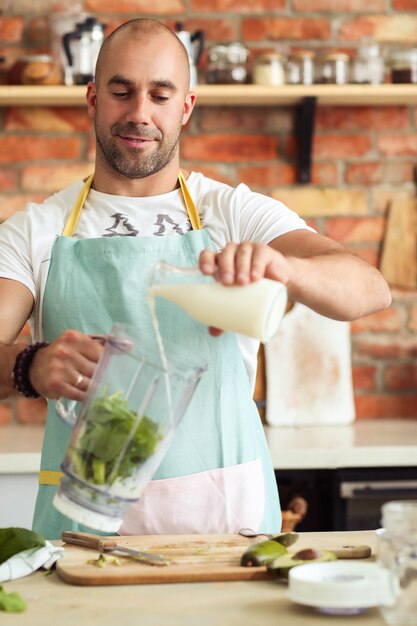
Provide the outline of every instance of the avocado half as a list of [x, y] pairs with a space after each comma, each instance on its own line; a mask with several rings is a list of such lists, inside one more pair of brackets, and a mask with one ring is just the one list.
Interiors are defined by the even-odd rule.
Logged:
[[279, 556], [267, 564], [267, 570], [279, 577], [287, 578], [289, 570], [293, 567], [304, 564], [331, 561], [337, 560], [337, 556], [334, 552], [327, 550], [304, 549], [294, 554], [287, 553]]

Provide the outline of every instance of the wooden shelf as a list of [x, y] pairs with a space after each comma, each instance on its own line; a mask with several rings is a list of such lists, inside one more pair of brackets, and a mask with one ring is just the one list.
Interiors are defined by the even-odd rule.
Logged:
[[[390, 105], [417, 105], [417, 85], [398, 85], [385, 84], [376, 86], [370, 85], [314, 85], [310, 86], [296, 85], [288, 85], [275, 87], [256, 85], [198, 85], [195, 90], [197, 94], [197, 103], [204, 106], [267, 106], [286, 105], [290, 106], [300, 104], [305, 97], [316, 97], [318, 105], [352, 106], [367, 105], [385, 106]], [[0, 85], [0, 106], [85, 106], [86, 86], [18, 86]]]

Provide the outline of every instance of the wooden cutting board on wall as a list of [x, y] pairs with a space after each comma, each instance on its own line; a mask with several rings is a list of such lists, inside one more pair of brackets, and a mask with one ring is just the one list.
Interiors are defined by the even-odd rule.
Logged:
[[408, 288], [417, 288], [417, 201], [413, 198], [397, 198], [391, 204], [389, 209], [380, 266], [380, 270], [390, 286]]

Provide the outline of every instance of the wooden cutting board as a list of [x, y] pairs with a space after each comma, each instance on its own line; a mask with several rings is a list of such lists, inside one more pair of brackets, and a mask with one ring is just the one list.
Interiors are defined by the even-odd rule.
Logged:
[[[271, 575], [267, 572], [265, 567], [241, 567], [240, 558], [247, 547], [257, 541], [265, 540], [265, 537], [247, 538], [232, 534], [222, 535], [166, 535], [126, 536], [117, 538], [117, 542], [122, 545], [163, 555], [173, 560], [169, 566], [160, 567], [143, 564], [129, 558], [119, 557], [119, 553], [107, 553], [106, 557], [116, 556], [122, 564], [118, 566], [107, 562], [103, 569], [86, 562], [98, 558], [99, 554], [96, 550], [65, 544], [65, 555], [57, 561], [56, 570], [60, 578], [70, 584], [95, 586], [100, 585], [119, 585], [149, 583], [166, 583], [271, 579]], [[355, 545], [366, 543], [374, 550], [373, 533], [301, 533], [299, 540], [288, 550], [292, 552], [306, 547], [334, 549], [341, 548], [347, 544]]]
[[417, 284], [417, 215], [416, 200], [412, 198], [400, 199], [393, 200], [389, 210], [380, 264], [380, 271], [391, 287], [415, 288]]
[[[65, 582], [81, 585], [109, 585], [147, 583], [163, 583], [205, 581], [262, 579], [269, 578], [265, 568], [250, 568], [240, 566], [240, 558], [248, 546], [258, 540], [230, 534], [222, 535], [165, 535], [125, 536], [117, 538], [117, 544], [162, 555], [173, 560], [169, 566], [154, 566], [141, 563], [119, 553], [105, 553], [109, 560], [103, 568], [87, 563], [88, 560], [97, 559], [100, 553], [92, 549], [66, 544], [64, 557], [57, 561], [56, 570], [58, 574]], [[110, 559], [116, 557], [121, 561], [119, 566], [110, 563]], [[258, 539], [265, 540], [265, 536]]]

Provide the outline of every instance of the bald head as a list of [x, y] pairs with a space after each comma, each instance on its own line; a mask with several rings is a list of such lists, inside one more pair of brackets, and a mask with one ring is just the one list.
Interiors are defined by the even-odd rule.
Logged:
[[170, 41], [177, 49], [187, 85], [189, 86], [190, 78], [190, 71], [188, 55], [187, 51], [182, 43], [175, 33], [168, 27], [158, 20], [146, 18], [138, 18], [129, 21], [123, 24], [113, 31], [104, 41], [101, 47], [97, 60], [95, 74], [95, 81], [98, 86], [101, 74], [107, 60], [112, 53], [112, 48], [115, 43], [123, 42], [123, 40], [137, 40], [144, 44], [150, 38], [161, 38], [161, 45], [163, 45], [163, 40]]

